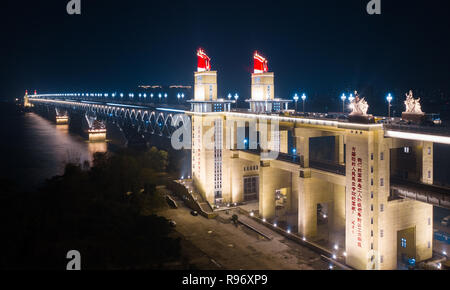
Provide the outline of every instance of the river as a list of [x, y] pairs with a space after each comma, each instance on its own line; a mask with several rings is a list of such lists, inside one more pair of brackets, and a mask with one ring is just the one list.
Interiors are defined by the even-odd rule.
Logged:
[[68, 131], [68, 125], [58, 125], [34, 113], [18, 113], [14, 104], [6, 103], [0, 103], [0, 122], [2, 126], [0, 149], [2, 153], [2, 160], [0, 164], [1, 177], [14, 180], [21, 189], [31, 189], [36, 187], [46, 179], [53, 176], [62, 174], [66, 163], [71, 162], [82, 162], [87, 161], [91, 162], [95, 152], [104, 152], [108, 150], [108, 144], [105, 142], [91, 143], [80, 136]]

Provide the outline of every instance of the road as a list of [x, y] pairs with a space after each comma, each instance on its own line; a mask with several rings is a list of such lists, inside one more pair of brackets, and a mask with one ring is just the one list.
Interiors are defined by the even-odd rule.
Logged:
[[328, 269], [329, 264], [321, 259], [319, 254], [291, 241], [268, 229], [273, 239], [269, 240], [242, 226], [236, 226], [224, 218], [208, 219], [201, 216], [192, 216], [189, 209], [183, 206], [182, 201], [174, 197], [178, 205], [179, 209], [164, 209], [157, 214], [173, 220], [177, 223], [175, 230], [182, 238], [182, 248], [183, 254], [196, 269], [259, 270], [290, 270], [309, 269], [313, 270]]

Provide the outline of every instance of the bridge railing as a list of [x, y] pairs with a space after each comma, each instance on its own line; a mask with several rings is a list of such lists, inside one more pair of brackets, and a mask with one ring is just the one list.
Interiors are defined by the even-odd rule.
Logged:
[[390, 124], [384, 124], [384, 128], [390, 130], [394, 130], [413, 133], [432, 134], [442, 135], [446, 136], [450, 136], [450, 127], [448, 126], [440, 125], [430, 126], [407, 124], [394, 124], [388, 123]]

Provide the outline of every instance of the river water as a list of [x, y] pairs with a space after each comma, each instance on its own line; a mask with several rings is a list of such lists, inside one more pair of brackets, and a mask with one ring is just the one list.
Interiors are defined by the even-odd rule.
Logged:
[[95, 152], [104, 152], [109, 148], [106, 142], [91, 143], [80, 136], [68, 131], [68, 125], [58, 125], [34, 113], [18, 113], [14, 104], [0, 103], [0, 123], [2, 127], [0, 146], [2, 157], [0, 164], [1, 177], [14, 180], [22, 189], [31, 189], [39, 185], [47, 178], [57, 175], [62, 174], [66, 163], [71, 162], [77, 162], [92, 161], [92, 157]]

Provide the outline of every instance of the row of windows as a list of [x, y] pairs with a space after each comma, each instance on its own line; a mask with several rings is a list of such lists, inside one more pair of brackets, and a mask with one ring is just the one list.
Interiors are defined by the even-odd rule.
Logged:
[[[384, 178], [380, 178], [380, 186], [384, 186]], [[371, 180], [371, 186], [373, 186], [374, 185], [373, 178]]]
[[[383, 212], [384, 210], [384, 204], [380, 204], [380, 212]], [[373, 204], [371, 204], [371, 211], [373, 211], [374, 207], [373, 208]], [[373, 218], [372, 220], [372, 225], [373, 223]]]
[[251, 166], [246, 166], [244, 167], [244, 171], [254, 171], [259, 169], [259, 166], [258, 165], [255, 165]]
[[[384, 152], [380, 152], [380, 160], [384, 160]], [[374, 155], [375, 154], [371, 153], [371, 160], [374, 160]]]

